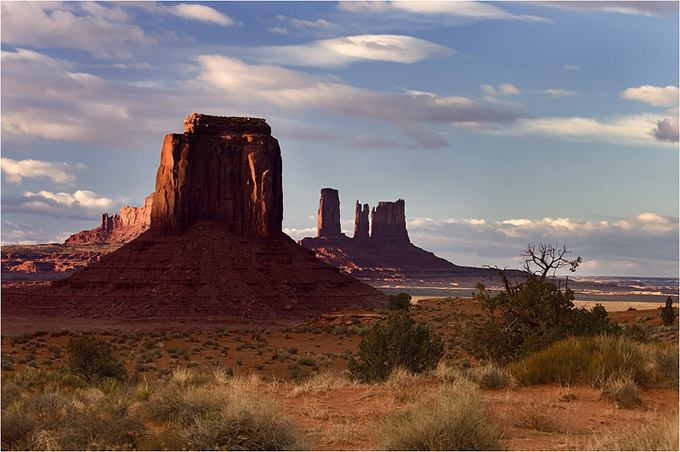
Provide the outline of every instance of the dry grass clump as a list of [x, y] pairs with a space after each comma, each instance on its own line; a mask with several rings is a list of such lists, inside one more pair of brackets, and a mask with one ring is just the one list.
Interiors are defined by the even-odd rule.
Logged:
[[553, 383], [571, 385], [580, 381], [586, 382], [596, 387], [600, 387], [612, 379], [628, 377], [638, 384], [646, 384], [652, 381], [652, 373], [649, 367], [641, 344], [622, 337], [597, 336], [599, 337], [571, 337], [558, 342], [543, 350], [507, 367], [520, 385], [531, 385]]
[[655, 366], [658, 372], [662, 374], [667, 379], [671, 386], [677, 389], [679, 385], [679, 381], [680, 377], [679, 372], [679, 351], [677, 343], [672, 346], [657, 347], [652, 353]]
[[311, 393], [316, 394], [326, 393], [336, 388], [356, 384], [351, 381], [347, 372], [341, 372], [323, 371], [306, 380], [305, 382], [294, 387], [292, 393], [295, 396], [303, 395]]
[[[118, 399], [108, 397], [95, 388], [73, 393], [59, 393], [52, 390], [25, 397], [4, 408], [2, 414], [2, 448], [18, 450], [85, 450], [136, 449], [144, 427], [139, 417], [130, 414], [125, 403]], [[100, 398], [96, 393], [102, 394]]]
[[185, 375], [179, 375], [163, 387], [157, 389], [149, 399], [141, 405], [140, 412], [148, 419], [164, 424], [167, 430], [157, 435], [157, 439], [148, 439], [147, 447], [160, 444], [165, 441], [162, 446], [194, 450], [293, 450], [305, 448], [300, 435], [291, 422], [281, 417], [276, 409], [261, 399], [254, 391], [260, 385], [259, 378], [233, 378], [223, 383], [211, 382], [195, 385], [195, 380]]
[[514, 386], [514, 380], [512, 374], [504, 368], [492, 363], [488, 363], [484, 365], [473, 369], [468, 372], [468, 378], [478, 383], [482, 388], [489, 389], [505, 389]]
[[634, 428], [619, 432], [614, 432], [604, 437], [598, 438], [588, 445], [588, 450], [637, 451], [676, 451], [680, 450], [679, 437], [679, 419], [677, 414], [669, 418], [656, 422], [645, 428], [640, 429]]
[[639, 392], [638, 387], [632, 379], [628, 377], [620, 377], [618, 378], [609, 380], [602, 385], [601, 390], [603, 396], [613, 402], [617, 408], [635, 408], [639, 406], [641, 402], [639, 398]]
[[453, 366], [449, 365], [444, 362], [439, 362], [437, 366], [431, 373], [438, 381], [446, 383], [452, 383], [462, 379], [465, 379], [466, 377], [465, 373], [458, 367]]
[[409, 410], [388, 416], [384, 421], [377, 439], [379, 449], [394, 450], [499, 450], [500, 429], [487, 413], [485, 405], [472, 383], [461, 380], [444, 387], [433, 397]]
[[558, 425], [554, 418], [548, 414], [549, 404], [543, 401], [535, 400], [529, 400], [528, 403], [520, 405], [518, 409], [514, 411], [514, 425], [518, 427], [527, 428], [542, 432], [555, 432], [559, 431]]
[[403, 402], [412, 402], [421, 397], [425, 390], [422, 377], [420, 377], [403, 367], [396, 367], [391, 373], [385, 384], [385, 385], [389, 392], [396, 401]]

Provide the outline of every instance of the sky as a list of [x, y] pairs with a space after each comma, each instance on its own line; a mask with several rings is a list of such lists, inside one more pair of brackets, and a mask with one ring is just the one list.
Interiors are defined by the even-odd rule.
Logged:
[[140, 206], [154, 188], [164, 134], [183, 132], [183, 118], [192, 113], [266, 118], [283, 151], [284, 229], [295, 240], [315, 235], [320, 188], [330, 187], [340, 190], [342, 229], [352, 236], [355, 201], [375, 206], [379, 201], [405, 200], [408, 232], [413, 243], [459, 265], [518, 267], [521, 252], [530, 242], [563, 244], [584, 261], [577, 275], [678, 277], [679, 156], [678, 141], [679, 2], [1, 2], [2, 244], [58, 243], [74, 232], [97, 227], [102, 212], [115, 213], [124, 205]]

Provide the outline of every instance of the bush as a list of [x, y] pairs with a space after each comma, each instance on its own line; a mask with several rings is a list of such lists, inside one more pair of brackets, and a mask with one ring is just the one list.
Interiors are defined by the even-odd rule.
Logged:
[[387, 450], [499, 450], [500, 430], [487, 413], [485, 404], [470, 383], [460, 380], [456, 384], [448, 385], [433, 399], [420, 404], [411, 410], [394, 414], [388, 417], [382, 426], [378, 435], [379, 448]]
[[640, 405], [641, 402], [638, 396], [638, 388], [634, 381], [627, 377], [620, 377], [620, 378], [609, 380], [602, 387], [602, 394], [616, 405], [617, 408], [634, 408]]
[[402, 292], [396, 295], [389, 295], [389, 300], [386, 309], [393, 311], [396, 310], [403, 310], [408, 311], [410, 308], [411, 297], [408, 293]]
[[662, 321], [663, 326], [669, 326], [673, 325], [675, 318], [675, 312], [672, 305], [672, 298], [668, 297], [666, 301], [665, 306], [660, 310], [660, 314]]
[[509, 365], [508, 369], [520, 385], [531, 385], [553, 383], [571, 385], [580, 381], [586, 382], [596, 387], [601, 387], [607, 382], [613, 379], [628, 377], [637, 384], [646, 384], [651, 382], [652, 376], [640, 344], [623, 338], [601, 336], [599, 337], [573, 337], [560, 341], [541, 351]]
[[676, 344], [673, 346], [664, 346], [656, 350], [653, 356], [655, 365], [658, 371], [668, 380], [672, 387], [678, 389], [680, 375], [679, 374], [679, 354], [678, 345]]
[[352, 377], [363, 382], [383, 381], [387, 379], [394, 368], [400, 366], [413, 373], [421, 373], [435, 368], [444, 351], [444, 344], [436, 335], [432, 334], [425, 326], [417, 325], [414, 319], [406, 312], [390, 314], [386, 322], [378, 322], [373, 328], [362, 335], [358, 348], [359, 362], [353, 356], [347, 364]]
[[70, 339], [67, 349], [70, 354], [69, 363], [69, 368], [72, 373], [83, 376], [86, 380], [90, 381], [110, 377], [122, 381], [127, 380], [128, 376], [122, 361], [114, 356], [114, 348], [109, 344], [95, 339], [91, 336], [86, 335]]

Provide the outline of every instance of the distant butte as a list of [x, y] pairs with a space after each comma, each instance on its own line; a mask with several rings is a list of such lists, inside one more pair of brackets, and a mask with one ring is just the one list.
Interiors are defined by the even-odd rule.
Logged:
[[192, 114], [186, 118], [184, 134], [168, 134], [164, 139], [150, 216], [150, 228], [137, 238], [93, 264], [65, 279], [53, 282], [51, 286], [31, 289], [4, 289], [2, 295], [2, 317], [20, 316], [77, 317], [157, 322], [172, 321], [260, 325], [292, 324], [330, 311], [377, 308], [386, 301], [386, 296], [377, 290], [346, 275], [315, 258], [314, 253], [299, 246], [281, 231], [283, 209], [281, 151], [264, 119], [225, 117]]
[[462, 278], [487, 278], [495, 276], [495, 272], [489, 269], [458, 266], [412, 244], [406, 228], [405, 203], [403, 199], [392, 202], [380, 202], [371, 211], [370, 236], [368, 215], [369, 206], [356, 200], [354, 236], [350, 238], [340, 232], [340, 204], [338, 190], [324, 187], [321, 191], [317, 237], [301, 239], [298, 244], [314, 251], [319, 259], [338, 268], [344, 273], [378, 286], [388, 281], [401, 281], [408, 282], [441, 281], [445, 282]]
[[124, 244], [130, 242], [149, 229], [150, 225], [151, 212], [154, 195], [153, 193], [145, 198], [144, 206], [140, 207], [136, 207], [124, 206], [118, 213], [110, 216], [107, 212], [102, 214], [100, 226], [90, 230], [85, 230], [72, 235], [65, 240], [64, 244]]

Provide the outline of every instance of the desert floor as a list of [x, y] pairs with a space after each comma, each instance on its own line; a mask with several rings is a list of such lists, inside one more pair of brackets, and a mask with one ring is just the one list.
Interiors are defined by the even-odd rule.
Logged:
[[[245, 330], [217, 328], [184, 330], [172, 328], [150, 331], [137, 330], [133, 327], [96, 332], [96, 337], [112, 344], [126, 364], [127, 372], [141, 380], [153, 380], [183, 368], [198, 373], [224, 368], [236, 376], [253, 377], [253, 391], [281, 409], [284, 415], [302, 429], [315, 450], [376, 449], [376, 433], [385, 415], [406, 409], [436, 393], [444, 382], [434, 376], [401, 378], [384, 384], [364, 385], [353, 383], [342, 376], [352, 355], [356, 353], [360, 332], [386, 316], [377, 312], [358, 311], [333, 314], [286, 330], [265, 329]], [[641, 388], [640, 405], [632, 409], [618, 408], [610, 401], [603, 398], [600, 391], [587, 385], [566, 386], [544, 385], [495, 390], [479, 389], [503, 431], [502, 447], [512, 450], [562, 450], [587, 448], [597, 439], [653, 424], [678, 412], [678, 390], [669, 387]], [[11, 371], [3, 366], [3, 379], [32, 367], [43, 370], [68, 368], [67, 343], [73, 333], [67, 329], [9, 335], [3, 322], [2, 355], [12, 355]], [[445, 363], [462, 368], [473, 368], [479, 364], [460, 349], [455, 333], [463, 320], [482, 316], [472, 299], [461, 298], [415, 299], [414, 313], [417, 319], [428, 324], [446, 342]], [[662, 342], [677, 343], [677, 325], [661, 328], [658, 310], [629, 306], [624, 310], [610, 312], [610, 318], [618, 322], [652, 327]], [[324, 380], [337, 381], [329, 385]]]

